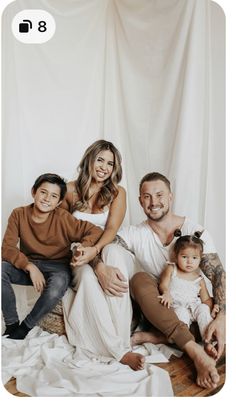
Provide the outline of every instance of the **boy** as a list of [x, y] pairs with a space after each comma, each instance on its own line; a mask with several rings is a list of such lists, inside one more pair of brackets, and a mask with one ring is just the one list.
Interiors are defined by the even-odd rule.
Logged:
[[[24, 339], [27, 334], [45, 314], [52, 310], [64, 294], [70, 282], [71, 277], [70, 266], [71, 255], [70, 246], [72, 242], [79, 242], [84, 246], [93, 246], [101, 236], [103, 230], [88, 222], [76, 219], [64, 209], [58, 208], [66, 194], [66, 182], [56, 174], [47, 173], [40, 176], [36, 179], [31, 191], [34, 203], [30, 205], [14, 209], [9, 218], [8, 225], [4, 237], [2, 247], [2, 307], [3, 315], [6, 325], [6, 330], [4, 334], [13, 339]], [[16, 302], [14, 292], [11, 284], [28, 285], [33, 285], [36, 291], [41, 293], [32, 310], [20, 324], [16, 308]], [[19, 240], [19, 248], [17, 246]]]

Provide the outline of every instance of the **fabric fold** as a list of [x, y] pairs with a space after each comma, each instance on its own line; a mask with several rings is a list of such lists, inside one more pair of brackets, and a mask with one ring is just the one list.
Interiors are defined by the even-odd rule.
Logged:
[[[68, 342], [66, 337], [48, 333], [36, 326], [24, 340], [13, 340], [6, 337], [2, 337], [2, 380], [4, 384], [12, 377], [16, 377], [16, 386], [19, 391], [32, 396], [89, 396], [93, 397], [98, 396], [173, 396], [173, 392], [169, 374], [164, 370], [146, 362], [144, 370], [138, 371], [134, 371], [129, 367], [121, 364], [114, 359], [107, 363], [103, 363], [94, 359], [79, 358], [76, 348], [71, 346]], [[152, 360], [158, 360], [157, 355], [153, 358], [155, 354], [152, 349]], [[150, 350], [150, 346], [147, 346], [146, 353]], [[162, 355], [159, 360], [167, 359]]]

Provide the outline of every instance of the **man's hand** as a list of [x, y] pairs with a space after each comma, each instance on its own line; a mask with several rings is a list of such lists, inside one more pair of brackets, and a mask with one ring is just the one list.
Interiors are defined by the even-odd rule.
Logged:
[[26, 269], [29, 273], [31, 280], [36, 291], [41, 293], [43, 290], [46, 283], [45, 279], [43, 275], [36, 265], [30, 262], [26, 265]]
[[204, 342], [208, 343], [216, 341], [217, 343], [216, 347], [217, 349], [217, 359], [219, 359], [222, 354], [224, 350], [225, 340], [225, 316], [224, 314], [220, 312], [215, 319], [209, 325], [205, 333], [205, 337]]
[[113, 296], [117, 296], [122, 297], [124, 293], [128, 292], [128, 286], [126, 278], [124, 276], [118, 268], [107, 266], [103, 263], [100, 262], [96, 267], [94, 271], [103, 290], [106, 295]]

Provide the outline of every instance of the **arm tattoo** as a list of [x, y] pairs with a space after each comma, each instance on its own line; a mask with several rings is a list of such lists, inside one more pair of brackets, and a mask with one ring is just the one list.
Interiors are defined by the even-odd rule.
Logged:
[[221, 311], [225, 313], [225, 272], [223, 268], [217, 253], [210, 253], [208, 254], [204, 254], [201, 261], [200, 267], [202, 271], [211, 282], [213, 291], [214, 301], [216, 303], [219, 305]]
[[116, 236], [112, 242], [114, 244], [120, 245], [121, 246], [133, 254], [134, 254], [134, 252], [130, 250], [127, 244], [123, 238], [122, 238], [118, 235], [116, 235]]

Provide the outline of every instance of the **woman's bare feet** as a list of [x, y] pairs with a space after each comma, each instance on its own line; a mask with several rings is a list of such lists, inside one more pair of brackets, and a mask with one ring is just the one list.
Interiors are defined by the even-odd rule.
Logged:
[[216, 367], [215, 368], [216, 363], [204, 350], [200, 345], [193, 341], [189, 341], [185, 346], [184, 349], [188, 354], [193, 361], [197, 372], [197, 383], [200, 387], [207, 388], [216, 388], [220, 378], [218, 373]]
[[204, 345], [204, 349], [208, 355], [212, 357], [212, 358], [216, 360], [218, 355], [218, 352], [214, 345], [215, 344], [209, 343], [205, 343]]
[[135, 371], [144, 369], [145, 357], [139, 353], [127, 352], [122, 358], [120, 361], [122, 364], [127, 365], [133, 369]]
[[167, 340], [165, 336], [160, 332], [155, 332], [136, 331], [131, 337], [131, 346], [140, 345], [144, 343], [148, 343], [159, 344], [167, 343]]

